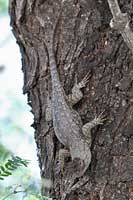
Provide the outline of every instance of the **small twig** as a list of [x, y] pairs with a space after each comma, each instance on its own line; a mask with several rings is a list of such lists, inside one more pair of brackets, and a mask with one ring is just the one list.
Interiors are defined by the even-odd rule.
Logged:
[[121, 11], [117, 0], [108, 0], [108, 2], [111, 12], [113, 16], [113, 17], [110, 23], [111, 28], [113, 28], [119, 31], [128, 47], [132, 52], [133, 54], [133, 33], [129, 25], [130, 22], [128, 17], [127, 13], [122, 13]]
[[1, 199], [0, 200], [5, 200], [12, 195], [23, 192], [25, 192], [25, 190], [21, 191], [22, 190], [17, 191], [17, 188], [21, 187], [21, 185], [17, 185], [12, 192], [8, 194]]

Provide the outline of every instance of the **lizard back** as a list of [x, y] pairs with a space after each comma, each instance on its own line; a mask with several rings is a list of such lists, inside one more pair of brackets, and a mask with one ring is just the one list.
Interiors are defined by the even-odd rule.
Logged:
[[79, 158], [83, 164], [82, 167], [82, 171], [76, 176], [78, 177], [82, 176], [88, 168], [89, 165], [91, 161], [91, 153], [89, 145], [83, 137], [82, 126], [82, 124], [80, 116], [76, 111], [72, 109], [67, 102], [65, 93], [60, 81], [59, 74], [57, 70], [57, 66], [56, 61], [54, 50], [54, 36], [48, 45], [47, 44], [49, 59], [50, 71], [51, 75], [52, 89], [52, 109], [53, 125], [56, 137], [57, 137], [60, 142], [61, 143], [70, 150], [70, 152], [72, 160], [76, 159], [74, 158]]
[[55, 133], [60, 142], [66, 146], [69, 147], [70, 140], [82, 131], [81, 128], [80, 123], [78, 126], [77, 122], [79, 117], [77, 112], [72, 110], [72, 109], [67, 103], [65, 93], [60, 81], [59, 75], [57, 70], [57, 66], [55, 56], [53, 44], [52, 44], [48, 46], [49, 59], [50, 71], [51, 75], [52, 89], [52, 106], [53, 124], [55, 132]]

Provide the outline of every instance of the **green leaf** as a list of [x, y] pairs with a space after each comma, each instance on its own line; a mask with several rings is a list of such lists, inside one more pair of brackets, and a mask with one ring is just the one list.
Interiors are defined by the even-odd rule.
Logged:
[[11, 171], [15, 170], [16, 169], [18, 168], [14, 166], [6, 166], [7, 169]]
[[12, 159], [8, 159], [8, 161], [4, 164], [6, 165], [1, 165], [0, 168], [1, 169], [0, 172], [0, 178], [1, 178], [0, 180], [3, 180], [3, 176], [7, 176], [12, 175], [12, 171], [16, 170], [18, 167], [23, 166], [27, 167], [27, 166], [29, 162], [28, 160], [25, 160], [17, 156], [12, 156]]
[[0, 167], [3, 172], [6, 172], [5, 168], [2, 166], [0, 166]]
[[11, 173], [2, 173], [1, 176], [6, 176], [13, 175]]
[[12, 158], [16, 159], [14, 160], [19, 160], [20, 161], [24, 159], [19, 158], [21, 157], [16, 156]]

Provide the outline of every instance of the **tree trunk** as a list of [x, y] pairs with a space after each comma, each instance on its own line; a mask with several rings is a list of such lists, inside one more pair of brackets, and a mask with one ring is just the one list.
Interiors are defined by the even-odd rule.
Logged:
[[[72, 172], [69, 166], [70, 160], [66, 160], [63, 175], [58, 171], [58, 158], [59, 150], [62, 146], [57, 139], [53, 129], [52, 120], [48, 114], [49, 106], [49, 101], [51, 97], [51, 79], [49, 70], [47, 49], [45, 43], [51, 35], [56, 22], [59, 17], [58, 24], [55, 35], [55, 50], [57, 63], [61, 81], [66, 94], [70, 93], [76, 75], [79, 82], [88, 72], [92, 74], [89, 82], [83, 91], [84, 95], [83, 99], [74, 107], [79, 112], [84, 123], [90, 121], [98, 114], [104, 111], [107, 116], [107, 119], [103, 126], [99, 126], [92, 131], [92, 143], [91, 147], [92, 157], [91, 165], [85, 175], [78, 180], [81, 186], [70, 191], [66, 198], [68, 200], [81, 200], [79, 199], [88, 200], [130, 200], [133, 196], [133, 156], [133, 130], [133, 59], [130, 51], [124, 42], [120, 34], [109, 27], [109, 22], [112, 17], [108, 5], [107, 1], [83, 0], [70, 0], [66, 1], [58, 0], [10, 0], [10, 7], [11, 25], [22, 55], [22, 68], [24, 75], [24, 86], [23, 91], [28, 94], [28, 104], [32, 107], [32, 111], [34, 115], [35, 140], [37, 145], [37, 152], [42, 179], [44, 183], [42, 186], [42, 194], [59, 200], [68, 189], [70, 185]], [[120, 6], [123, 12], [127, 12], [132, 17], [133, 4], [133, 0], [129, 1], [120, 0]], [[45, 179], [51, 180], [52, 186], [48, 185]]]

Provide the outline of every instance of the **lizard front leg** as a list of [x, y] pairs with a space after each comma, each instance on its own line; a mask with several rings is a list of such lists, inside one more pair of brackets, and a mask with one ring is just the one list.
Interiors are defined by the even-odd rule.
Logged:
[[103, 123], [106, 119], [104, 115], [103, 116], [103, 112], [97, 117], [96, 117], [91, 121], [83, 125], [82, 130], [82, 132], [86, 140], [89, 145], [90, 147], [92, 142], [91, 135], [91, 129], [98, 125], [102, 125]]
[[[78, 84], [77, 79], [77, 77], [74, 85], [75, 86], [73, 86], [71, 94], [70, 94], [67, 96], [66, 97], [70, 105], [72, 106], [79, 102], [83, 97], [83, 93], [82, 93], [81, 89], [85, 87], [88, 82], [90, 78], [90, 74], [88, 73]], [[47, 123], [48, 122], [52, 120], [52, 103], [50, 98], [49, 97], [48, 95], [47, 102], [47, 106], [45, 115]]]
[[85, 87], [88, 82], [90, 78], [90, 74], [89, 73], [81, 80], [82, 81], [78, 83], [77, 81], [77, 77], [75, 83], [72, 89], [72, 93], [67, 96], [68, 101], [70, 104], [72, 106], [79, 102], [83, 97], [83, 93], [82, 93], [81, 89]]

